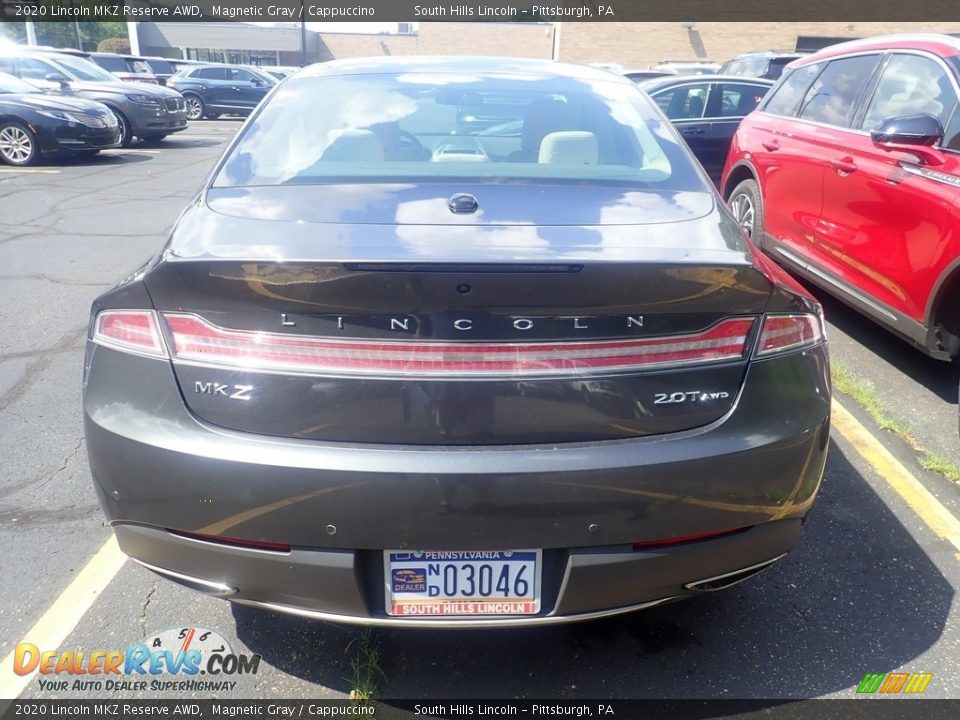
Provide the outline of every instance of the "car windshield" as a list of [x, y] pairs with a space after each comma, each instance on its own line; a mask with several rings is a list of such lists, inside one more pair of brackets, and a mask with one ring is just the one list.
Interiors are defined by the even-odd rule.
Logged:
[[252, 73], [256, 76], [262, 79], [268, 86], [272, 86], [277, 84], [277, 78], [272, 75], [268, 72], [259, 68], [249, 68]]
[[294, 78], [287, 80], [246, 128], [214, 180], [217, 187], [329, 182], [469, 179], [493, 181], [528, 180], [627, 185], [672, 190], [703, 190], [703, 183], [673, 131], [660, 120], [647, 98], [632, 85], [591, 78], [558, 78], [516, 74], [465, 75], [450, 73], [406, 73]]
[[14, 93], [18, 94], [33, 93], [37, 93], [41, 92], [38, 88], [11, 75], [0, 72], [0, 94], [7, 94]]
[[117, 77], [93, 63], [83, 58], [67, 55], [56, 55], [47, 58], [63, 69], [76, 80], [91, 82], [120, 82]]

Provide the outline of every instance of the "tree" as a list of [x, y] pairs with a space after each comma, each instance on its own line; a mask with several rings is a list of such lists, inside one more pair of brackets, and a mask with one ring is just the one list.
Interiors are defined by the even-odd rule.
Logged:
[[[127, 34], [126, 22], [92, 22], [84, 21], [77, 24], [72, 22], [39, 22], [35, 24], [37, 44], [55, 47], [77, 48], [77, 25], [79, 26], [81, 50], [94, 51], [101, 41], [108, 38], [125, 38]], [[3, 21], [0, 25], [0, 34], [20, 43], [26, 43], [25, 23]]]
[[100, 41], [97, 46], [97, 51], [102, 52], [125, 54], [130, 54], [130, 45], [129, 38], [125, 37], [113, 37], [107, 38]]

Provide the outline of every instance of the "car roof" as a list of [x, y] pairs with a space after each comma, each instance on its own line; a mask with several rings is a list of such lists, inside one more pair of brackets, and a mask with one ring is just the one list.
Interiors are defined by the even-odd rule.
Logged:
[[26, 46], [10, 46], [0, 45], [0, 55], [6, 56], [27, 57], [37, 57], [66, 56], [79, 57], [89, 61], [88, 53], [82, 53], [79, 51], [67, 51], [56, 49], [49, 49]]
[[769, 87], [776, 82], [769, 79], [737, 75], [698, 75], [670, 76], [645, 80], [639, 86], [646, 91], [655, 90], [686, 84], [701, 84], [707, 82], [724, 82], [742, 84], [754, 84]]
[[601, 68], [544, 60], [506, 57], [436, 56], [392, 56], [386, 57], [334, 60], [307, 66], [298, 74], [298, 78], [303, 78], [344, 75], [420, 73], [509, 74], [578, 79], [586, 81], [609, 81], [633, 84], [629, 79]]
[[785, 57], [793, 57], [798, 58], [810, 54], [806, 52], [797, 50], [789, 51], [763, 50], [765, 51], [753, 51], [739, 54], [727, 62], [752, 58], [756, 58], [771, 59]]
[[204, 63], [195, 63], [188, 66], [190, 70], [206, 68], [232, 68], [255, 69], [260, 69], [255, 66], [252, 66], [239, 63], [218, 63], [214, 62]]
[[32, 46], [6, 45], [0, 45], [0, 54], [6, 55], [29, 56], [69, 55], [70, 56], [87, 58], [91, 54], [83, 51]]
[[141, 60], [146, 58], [130, 54], [115, 53], [101, 52], [90, 52], [89, 55], [93, 57], [119, 57], [125, 59]]
[[952, 57], [960, 55], [960, 38], [941, 34], [899, 34], [873, 37], [836, 44], [804, 57], [796, 63], [797, 67], [816, 62], [825, 59], [855, 52], [875, 50], [879, 51], [900, 49], [925, 51], [944, 57]]

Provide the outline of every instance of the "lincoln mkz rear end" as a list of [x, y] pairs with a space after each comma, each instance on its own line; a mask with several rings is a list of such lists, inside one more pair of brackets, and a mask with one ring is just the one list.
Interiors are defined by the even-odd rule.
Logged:
[[154, 260], [94, 303], [86, 360], [84, 406], [89, 457], [99, 497], [124, 553], [163, 576], [214, 596], [314, 618], [358, 624], [460, 627], [549, 624], [617, 614], [727, 587], [770, 565], [793, 549], [821, 482], [828, 441], [830, 394], [827, 351], [819, 305], [786, 275], [753, 251], [670, 125], [631, 82], [598, 70], [526, 60], [385, 60], [324, 63], [281, 84], [239, 133]]

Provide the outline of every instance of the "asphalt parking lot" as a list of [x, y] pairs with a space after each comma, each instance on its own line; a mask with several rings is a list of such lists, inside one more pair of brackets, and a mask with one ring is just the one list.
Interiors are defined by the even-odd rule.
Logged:
[[[904, 484], [849, 433], [835, 426], [824, 485], [798, 550], [765, 573], [729, 591], [624, 617], [573, 626], [503, 631], [362, 631], [249, 609], [196, 594], [160, 579], [130, 562], [102, 570], [103, 585], [70, 585], [108, 538], [89, 477], [80, 417], [80, 381], [89, 301], [148, 260], [240, 122], [233, 120], [199, 122], [162, 144], [107, 151], [95, 159], [25, 170], [0, 166], [0, 515], [0, 657], [7, 658], [18, 642], [63, 637], [60, 648], [117, 649], [172, 628], [214, 628], [238, 651], [263, 656], [258, 674], [236, 677], [237, 686], [219, 697], [344, 697], [356, 684], [351, 662], [361, 647], [373, 648], [383, 672], [376, 695], [387, 698], [764, 698], [851, 697], [866, 672], [932, 672], [926, 697], [953, 697], [960, 688], [960, 605], [960, 536], [951, 535], [960, 511], [960, 487], [921, 465], [924, 456], [960, 464], [957, 424], [957, 368], [927, 358], [838, 303], [825, 298], [833, 358], [871, 392], [913, 442], [883, 429], [849, 397], [838, 393], [839, 403], [860, 423], [919, 481], [919, 488]], [[42, 689], [34, 677], [25, 686], [6, 684], [12, 673], [0, 667], [0, 688], [22, 692], [22, 697], [151, 697], [149, 692], [96, 693]], [[937, 498], [954, 520], [932, 513], [926, 492]], [[75, 625], [59, 607], [85, 607]], [[73, 594], [54, 606], [67, 588]]]

